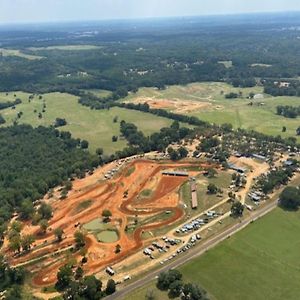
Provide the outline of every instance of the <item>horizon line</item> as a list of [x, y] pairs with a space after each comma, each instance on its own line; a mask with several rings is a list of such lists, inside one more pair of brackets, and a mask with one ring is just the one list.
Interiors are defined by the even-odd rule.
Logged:
[[34, 21], [27, 21], [5, 22], [0, 22], [0, 26], [9, 26], [32, 25], [53, 25], [58, 24], [91, 23], [104, 22], [137, 21], [158, 20], [177, 19], [190, 18], [213, 17], [235, 17], [240, 16], [263, 15], [274, 15], [295, 14], [299, 14], [300, 10], [294, 11], [286, 10], [288, 11], [267, 11], [247, 12], [225, 13], [211, 13], [195, 15], [185, 15], [163, 16], [157, 16], [139, 17], [119, 18], [115, 18], [89, 19], [74, 19], [56, 20]]

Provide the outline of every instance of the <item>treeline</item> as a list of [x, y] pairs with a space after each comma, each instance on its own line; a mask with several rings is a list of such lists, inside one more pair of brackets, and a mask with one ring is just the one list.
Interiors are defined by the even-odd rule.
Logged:
[[267, 175], [261, 177], [258, 182], [262, 190], [265, 194], [271, 193], [276, 187], [280, 187], [282, 185], [286, 185], [289, 181], [293, 175], [297, 166], [297, 162], [295, 160], [294, 165], [288, 167], [284, 167], [278, 168], [275, 170], [270, 171]]
[[112, 279], [108, 279], [106, 286], [104, 286], [101, 280], [97, 279], [94, 275], [84, 276], [84, 271], [82, 267], [78, 265], [74, 272], [71, 264], [67, 264], [60, 268], [57, 274], [57, 281], [55, 286], [58, 291], [62, 292], [63, 299], [66, 299], [99, 300], [109, 295], [113, 294], [116, 290], [116, 282]]
[[[178, 297], [182, 300], [209, 300], [207, 293], [203, 288], [196, 284], [188, 283], [184, 283], [183, 276], [177, 269], [171, 269], [167, 271], [160, 273], [157, 279], [156, 287], [162, 291], [168, 291], [168, 295], [169, 299], [173, 299]], [[146, 299], [156, 299], [154, 290], [153, 292], [148, 291], [147, 296], [146, 294]]]
[[128, 91], [124, 88], [118, 88], [116, 91], [112, 92], [112, 94], [102, 98], [98, 97], [93, 94], [88, 92], [89, 93], [81, 92], [79, 95], [80, 97], [78, 101], [81, 105], [89, 107], [92, 109], [96, 109], [96, 110], [108, 108], [110, 106], [116, 101], [127, 96], [128, 95]]
[[4, 297], [5, 298], [1, 297], [3, 299], [22, 299], [22, 295], [21, 286], [23, 284], [25, 277], [25, 272], [23, 268], [11, 268], [2, 255], [0, 255], [0, 290], [1, 292], [6, 291]]
[[154, 115], [171, 119], [179, 122], [186, 123], [190, 125], [199, 126], [203, 126], [210, 127], [209, 123], [203, 121], [196, 117], [192, 116], [183, 115], [167, 111], [163, 109], [153, 109], [146, 103], [142, 104], [124, 103], [116, 102], [112, 104], [111, 105], [111, 106], [115, 106], [123, 108], [145, 112], [150, 113]]
[[27, 200], [34, 201], [41, 198], [52, 188], [73, 177], [84, 177], [87, 170], [90, 170], [96, 167], [101, 163], [101, 159], [97, 156], [93, 156], [88, 152], [81, 149], [87, 146], [79, 139], [72, 139], [70, 132], [61, 132], [53, 128], [39, 127], [35, 129], [28, 125], [19, 125], [0, 129], [0, 195], [1, 199], [0, 206], [0, 223], [2, 224], [10, 218], [13, 211], [21, 207], [22, 203]]
[[163, 128], [158, 132], [154, 133], [147, 138], [134, 124], [121, 121], [120, 124], [120, 132], [126, 139], [128, 141], [129, 147], [127, 147], [121, 151], [117, 151], [115, 155], [119, 158], [122, 158], [140, 153], [145, 153], [151, 151], [164, 151], [171, 143], [178, 142], [188, 136], [192, 136], [194, 131], [184, 127], [180, 127], [179, 122], [175, 120], [170, 127]]
[[277, 115], [283, 116], [287, 118], [295, 118], [300, 115], [300, 106], [296, 107], [295, 106], [291, 106], [285, 105], [287, 106], [278, 106], [276, 107], [276, 111]]
[[0, 103], [0, 110], [2, 110], [10, 107], [14, 107], [14, 106], [19, 104], [22, 103], [21, 99], [17, 98], [15, 101], [11, 101], [3, 102]]
[[7, 123], [6, 122], [6, 121], [2, 115], [0, 113], [0, 125], [3, 124]]
[[269, 94], [276, 97], [279, 96], [300, 96], [300, 81], [294, 81], [296, 80], [290, 81], [288, 82], [288, 86], [281, 86], [280, 83], [280, 79], [277, 84], [275, 81], [268, 81], [264, 83], [264, 93]]

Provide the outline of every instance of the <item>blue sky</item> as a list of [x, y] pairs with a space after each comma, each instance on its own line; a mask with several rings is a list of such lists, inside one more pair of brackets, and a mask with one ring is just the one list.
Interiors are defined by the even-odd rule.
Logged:
[[300, 0], [0, 0], [0, 23], [35, 22], [82, 20], [123, 19], [131, 18], [162, 17], [216, 14], [229, 14], [259, 12], [286, 11], [300, 11]]

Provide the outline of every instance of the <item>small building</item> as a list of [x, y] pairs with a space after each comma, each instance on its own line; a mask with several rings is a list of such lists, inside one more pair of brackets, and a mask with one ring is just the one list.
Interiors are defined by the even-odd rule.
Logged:
[[268, 158], [262, 155], [256, 154], [252, 154], [252, 157], [260, 160], [266, 161], [267, 159]]
[[197, 193], [196, 191], [192, 191], [191, 196], [191, 205], [192, 209], [197, 209], [198, 205], [198, 200]]
[[290, 167], [288, 166], [293, 166], [294, 164], [295, 163], [291, 160], [286, 160], [283, 164], [285, 165], [283, 166]]
[[244, 174], [246, 171], [247, 170], [241, 167], [236, 166], [235, 164], [229, 163], [228, 165], [230, 169], [231, 169], [238, 172], [239, 173]]
[[196, 182], [192, 181], [190, 185], [191, 189], [191, 193], [192, 192], [198, 191], [197, 190]]
[[187, 177], [189, 176], [188, 172], [180, 171], [163, 171], [162, 173], [163, 175], [172, 176], [178, 176]]

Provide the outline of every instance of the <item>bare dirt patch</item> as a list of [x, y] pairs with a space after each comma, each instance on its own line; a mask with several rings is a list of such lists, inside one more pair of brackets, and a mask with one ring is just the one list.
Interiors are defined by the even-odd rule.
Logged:
[[[37, 236], [39, 227], [28, 224], [23, 228], [26, 234], [35, 234], [37, 239], [31, 252], [17, 258], [13, 258], [11, 253], [6, 248], [6, 252], [10, 257], [10, 261], [13, 266], [44, 257], [42, 262], [34, 263], [28, 268], [34, 273], [33, 284], [37, 286], [43, 286], [50, 285], [56, 282], [56, 275], [59, 267], [72, 259], [80, 262], [82, 256], [79, 252], [71, 253], [64, 251], [74, 245], [74, 232], [84, 225], [101, 216], [103, 210], [108, 208], [112, 213], [111, 223], [116, 226], [119, 234], [119, 241], [108, 243], [98, 242], [96, 237], [87, 231], [85, 248], [88, 261], [83, 267], [86, 274], [92, 274], [98, 272], [108, 265], [116, 263], [133, 254], [143, 246], [145, 241], [142, 237], [143, 232], [175, 223], [183, 217], [184, 213], [179, 206], [179, 196], [178, 191], [181, 185], [188, 180], [188, 177], [172, 177], [162, 175], [162, 170], [169, 169], [188, 168], [192, 166], [206, 168], [210, 166], [196, 162], [168, 163], [158, 163], [154, 161], [142, 160], [136, 160], [126, 165], [113, 179], [104, 181], [103, 176], [107, 170], [115, 167], [116, 163], [98, 169], [90, 176], [73, 182], [73, 189], [65, 200], [53, 199], [47, 199], [54, 209], [54, 214], [50, 222], [50, 228], [44, 236]], [[126, 226], [128, 222], [128, 217], [142, 217], [161, 213], [167, 211], [171, 212], [169, 217], [138, 227], [130, 235], [126, 233]], [[55, 242], [53, 231], [59, 227], [63, 228], [66, 238], [60, 243]], [[149, 186], [153, 192], [150, 197], [140, 202], [136, 201], [137, 196]], [[93, 199], [92, 203], [82, 211], [74, 214], [74, 210], [86, 199]], [[122, 251], [116, 255], [115, 250], [118, 243], [121, 247]], [[129, 168], [135, 169], [128, 177]], [[189, 171], [190, 176], [194, 176], [197, 172]], [[123, 193], [127, 194], [126, 198]]]
[[184, 100], [173, 98], [175, 99], [157, 99], [153, 97], [140, 97], [138, 98], [133, 100], [132, 102], [136, 104], [141, 103], [146, 103], [151, 107], [149, 108], [160, 109], [168, 109], [173, 111], [177, 113], [190, 113], [196, 111], [208, 109], [212, 107], [212, 104], [208, 102], [204, 102], [188, 100]]

